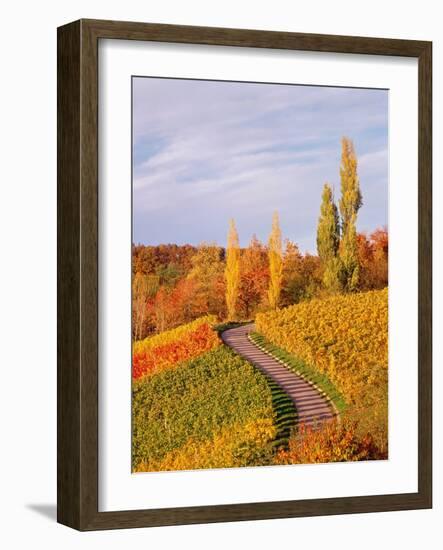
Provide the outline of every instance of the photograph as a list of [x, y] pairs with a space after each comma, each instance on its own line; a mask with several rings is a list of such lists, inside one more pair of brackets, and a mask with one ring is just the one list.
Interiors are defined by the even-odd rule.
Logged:
[[379, 0], [357, 6], [349, 0], [296, 3], [284, 0], [268, 3], [225, 0], [218, 5], [200, 0], [155, 2], [29, 2], [4, 4], [4, 85], [0, 87], [4, 135], [2, 237], [2, 438], [3, 549], [33, 549], [40, 540], [45, 550], [120, 550], [125, 547], [191, 550], [265, 550], [290, 543], [298, 550], [346, 550], [347, 543], [361, 550], [434, 550], [442, 538], [443, 498], [438, 468], [443, 461], [443, 399], [439, 399], [443, 370], [432, 366], [443, 354], [443, 316], [443, 268], [443, 185], [432, 185], [443, 178], [443, 144], [443, 64], [443, 36], [437, 3], [426, 0], [412, 9]]
[[132, 75], [132, 238], [131, 249], [132, 335], [132, 473], [271, 466], [388, 460], [388, 386], [389, 90], [280, 83], [187, 79]]

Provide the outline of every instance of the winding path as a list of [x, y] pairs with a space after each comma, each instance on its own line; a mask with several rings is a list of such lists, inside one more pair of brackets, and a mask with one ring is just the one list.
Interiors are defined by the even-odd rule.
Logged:
[[254, 365], [274, 380], [292, 400], [295, 405], [298, 417], [297, 422], [308, 426], [319, 427], [322, 423], [330, 421], [334, 418], [335, 414], [330, 404], [318, 390], [301, 377], [291, 371], [276, 360], [261, 350], [248, 339], [248, 334], [254, 330], [253, 323], [224, 331], [221, 336], [225, 344]]

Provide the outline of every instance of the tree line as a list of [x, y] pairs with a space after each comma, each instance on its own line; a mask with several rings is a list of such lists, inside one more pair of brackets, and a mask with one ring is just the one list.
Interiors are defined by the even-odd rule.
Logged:
[[301, 253], [296, 243], [286, 238], [283, 242], [278, 213], [274, 212], [268, 241], [265, 245], [254, 234], [247, 248], [240, 247], [238, 234], [234, 220], [230, 220], [226, 248], [210, 243], [202, 243], [198, 246], [169, 244], [154, 246], [133, 245], [132, 256], [133, 280], [133, 338], [137, 340], [187, 322], [210, 312], [225, 320], [252, 320], [258, 312], [283, 307], [326, 294], [358, 291], [382, 288], [388, 284], [388, 234], [386, 228], [379, 228], [369, 235], [356, 232], [357, 213], [363, 204], [357, 169], [357, 159], [352, 142], [343, 137], [340, 173], [340, 198], [337, 206], [331, 184], [324, 183], [317, 229], [317, 255]]

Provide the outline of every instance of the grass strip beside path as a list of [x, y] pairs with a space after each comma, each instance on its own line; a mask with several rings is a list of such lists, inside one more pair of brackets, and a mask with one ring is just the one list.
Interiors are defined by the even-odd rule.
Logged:
[[256, 332], [252, 332], [249, 336], [252, 342], [259, 346], [276, 358], [284, 362], [288, 369], [300, 375], [317, 386], [322, 391], [323, 391], [335, 406], [341, 415], [346, 409], [347, 405], [342, 395], [325, 374], [320, 373], [308, 365], [302, 360], [289, 353], [285, 350], [275, 345], [269, 341], [262, 335]]

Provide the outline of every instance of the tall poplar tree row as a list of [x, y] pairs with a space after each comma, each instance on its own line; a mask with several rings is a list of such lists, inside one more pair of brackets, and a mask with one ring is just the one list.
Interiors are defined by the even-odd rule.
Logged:
[[269, 278], [268, 298], [269, 304], [272, 309], [276, 309], [279, 305], [282, 282], [283, 269], [282, 244], [281, 232], [278, 213], [274, 212], [273, 217], [271, 234], [270, 235], [268, 245], [269, 271], [270, 280]]
[[340, 292], [342, 283], [341, 278], [341, 263], [338, 256], [340, 241], [340, 231], [338, 211], [334, 199], [332, 190], [329, 184], [325, 183], [322, 194], [322, 199], [320, 213], [317, 230], [317, 250], [324, 267], [323, 278], [324, 287], [331, 292]]
[[234, 220], [231, 218], [229, 227], [226, 254], [226, 266], [225, 270], [226, 290], [226, 301], [228, 317], [228, 320], [235, 320], [236, 316], [237, 304], [240, 279], [240, 254], [239, 239]]
[[341, 189], [341, 197], [339, 203], [340, 219], [331, 188], [328, 184], [324, 184], [320, 213], [317, 230], [317, 246], [318, 254], [324, 266], [323, 281], [325, 288], [331, 292], [337, 292], [341, 291], [350, 292], [357, 289], [359, 282], [359, 267], [356, 222], [358, 211], [362, 205], [362, 198], [357, 171], [357, 159], [352, 141], [344, 136], [342, 142], [342, 151], [340, 171]]
[[362, 198], [357, 171], [357, 159], [352, 141], [344, 136], [342, 142], [342, 152], [340, 172], [341, 186], [341, 198], [339, 204], [341, 219], [341, 227], [342, 235], [339, 250], [339, 255], [342, 266], [343, 286], [345, 291], [352, 291], [357, 288], [359, 281], [359, 269], [356, 224], [357, 215], [358, 211], [362, 205]]

